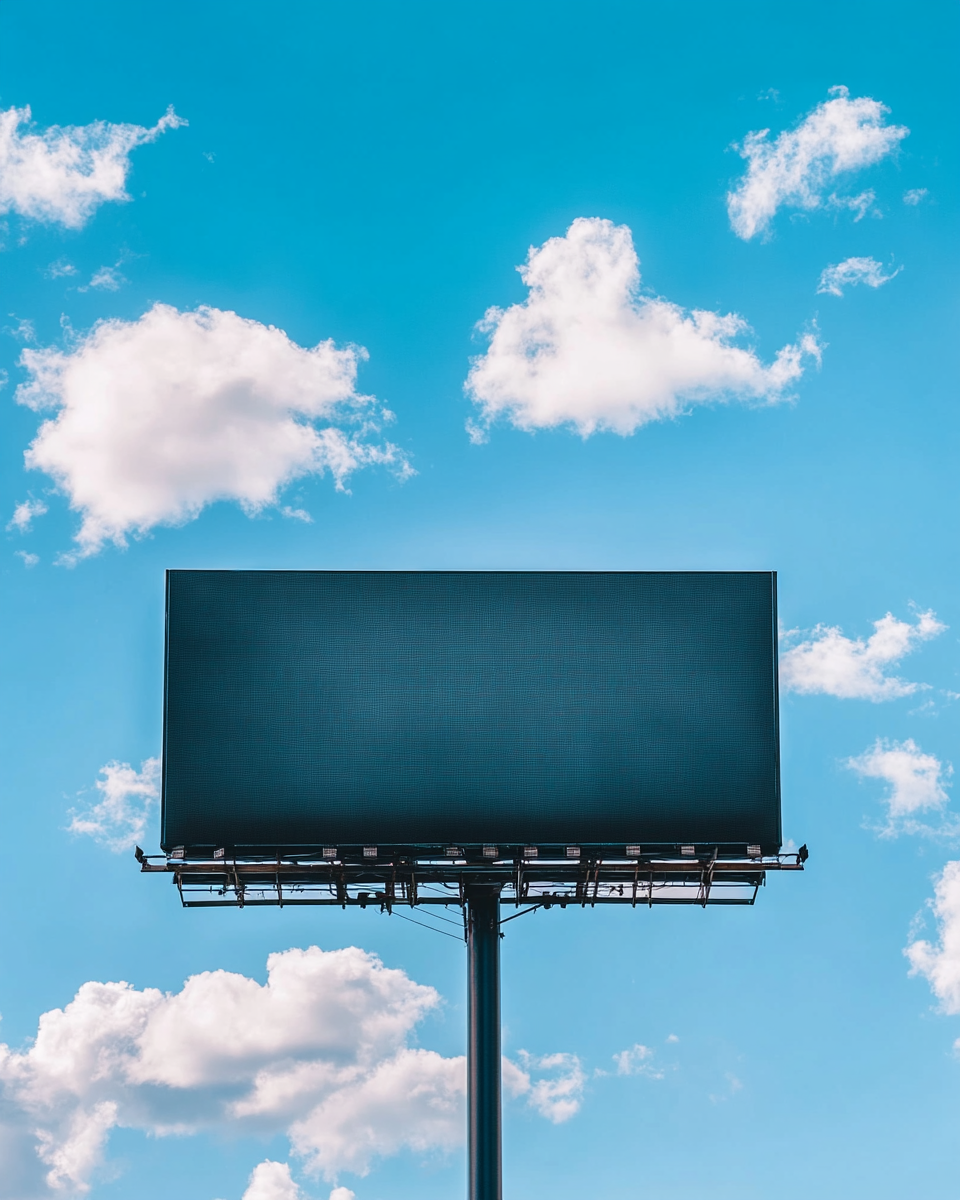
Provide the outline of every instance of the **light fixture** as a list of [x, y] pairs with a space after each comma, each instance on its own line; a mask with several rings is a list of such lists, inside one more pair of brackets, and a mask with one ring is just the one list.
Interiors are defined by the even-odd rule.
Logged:
[[687, 857], [696, 857], [696, 847], [693, 845], [681, 845], [680, 850], [681, 855]]
[[170, 853], [170, 857], [174, 859], [184, 859], [185, 847], [183, 846], [173, 847]]
[[225, 858], [225, 847], [219, 847], [214, 850], [213, 854], [213, 858], [216, 860]]
[[497, 846], [493, 845], [484, 845], [482, 849], [482, 853], [484, 857], [494, 859], [499, 856], [499, 851]]
[[534, 846], [525, 846], [523, 849], [523, 858], [536, 858], [538, 855], [538, 847]]
[[639, 858], [642, 854], [642, 847], [639, 845], [627, 845], [625, 848], [627, 857]]
[[337, 847], [327, 847], [323, 847], [322, 855], [324, 859], [332, 860], [337, 858]]
[[756, 844], [749, 844], [747, 847], [747, 856], [750, 858], [761, 858], [761, 846]]
[[581, 850], [579, 846], [566, 846], [566, 858], [579, 859], [581, 856]]
[[363, 858], [377, 858], [378, 854], [378, 846], [363, 846]]
[[446, 850], [446, 856], [449, 858], [456, 858], [461, 857], [462, 853], [461, 848], [454, 846], [449, 846]]

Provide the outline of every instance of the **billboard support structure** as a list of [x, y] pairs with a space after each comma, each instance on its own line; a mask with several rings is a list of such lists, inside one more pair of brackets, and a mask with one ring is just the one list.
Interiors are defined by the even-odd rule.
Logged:
[[465, 892], [468, 963], [468, 1088], [469, 1200], [502, 1200], [502, 1148], [500, 974], [500, 887], [475, 886]]

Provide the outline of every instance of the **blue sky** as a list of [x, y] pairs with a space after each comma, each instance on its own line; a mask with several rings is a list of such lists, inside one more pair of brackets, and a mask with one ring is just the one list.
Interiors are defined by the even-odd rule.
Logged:
[[[784, 639], [784, 835], [812, 849], [806, 874], [772, 879], [754, 909], [541, 914], [513, 923], [504, 942], [504, 1049], [522, 1074], [504, 1109], [506, 1195], [545, 1188], [561, 1200], [637, 1185], [699, 1197], [822, 1196], [947, 1194], [956, 1175], [960, 1082], [960, 840], [951, 789], [960, 707], [956, 541], [958, 167], [953, 8], [715, 5], [359, 5], [167, 4], [162, 12], [9, 0], [0, 9], [0, 110], [31, 108], [33, 123], [8, 117], [0, 147], [2, 354], [3, 673], [2, 838], [6, 904], [0, 935], [1, 1196], [161, 1197], [174, 1179], [184, 1200], [275, 1200], [450, 1196], [465, 1186], [455, 1094], [437, 1127], [374, 1112], [361, 1084], [339, 1081], [243, 1119], [226, 1103], [251, 1092], [265, 1060], [251, 1029], [277, 1029], [276, 1057], [320, 1070], [326, 1052], [288, 1032], [337, 1015], [283, 1004], [281, 980], [355, 967], [394, 1015], [414, 984], [429, 987], [385, 1042], [346, 1029], [361, 1081], [416, 1060], [438, 1088], [464, 1047], [464, 960], [457, 943], [373, 912], [182, 912], [171, 889], [138, 875], [126, 840], [141, 827], [148, 851], [158, 839], [148, 760], [159, 754], [163, 572], [166, 567], [777, 569]], [[191, 1043], [203, 1086], [182, 1063], [183, 1028], [238, 992], [234, 1049]], [[739, 314], [750, 330], [715, 325], [690, 313]], [[113, 154], [97, 177], [83, 147]], [[217, 970], [205, 1002], [190, 978]], [[154, 129], [170, 105], [189, 124]], [[352, 945], [383, 961], [337, 957]]]

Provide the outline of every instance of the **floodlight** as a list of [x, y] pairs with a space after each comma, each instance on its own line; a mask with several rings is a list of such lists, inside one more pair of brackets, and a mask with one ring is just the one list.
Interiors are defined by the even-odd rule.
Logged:
[[322, 852], [324, 860], [335, 860], [337, 857], [337, 847], [324, 847]]
[[581, 855], [580, 846], [566, 846], [566, 857], [572, 859], [579, 859]]
[[530, 859], [538, 857], [538, 847], [534, 846], [523, 846], [523, 857], [526, 859]]
[[693, 845], [681, 845], [680, 850], [681, 855], [687, 857], [696, 857], [696, 847]]
[[225, 847], [220, 847], [215, 849], [213, 853], [213, 857], [215, 860], [224, 859], [225, 857]]
[[749, 844], [747, 847], [747, 857], [753, 859], [762, 857], [762, 850], [760, 845], [756, 844]]
[[363, 858], [377, 858], [378, 854], [378, 846], [369, 846], [365, 845], [363, 848]]
[[493, 845], [484, 845], [482, 849], [483, 857], [487, 858], [496, 859], [499, 855], [499, 850], [497, 846]]
[[642, 856], [642, 847], [639, 845], [628, 845], [625, 848], [627, 858], [628, 857], [633, 857], [638, 858]]

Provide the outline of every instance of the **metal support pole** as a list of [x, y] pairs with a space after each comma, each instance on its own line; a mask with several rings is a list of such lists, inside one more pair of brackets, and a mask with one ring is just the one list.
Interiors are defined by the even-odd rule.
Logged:
[[476, 888], [467, 890], [468, 1000], [468, 1060], [469, 1200], [502, 1200], [500, 991], [500, 965], [499, 888]]

